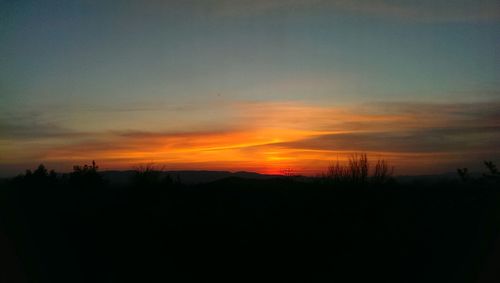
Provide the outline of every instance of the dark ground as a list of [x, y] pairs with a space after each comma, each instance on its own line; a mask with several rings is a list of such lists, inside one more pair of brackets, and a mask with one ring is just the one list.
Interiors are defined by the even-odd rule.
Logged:
[[36, 182], [4, 183], [0, 189], [0, 282], [169, 282], [214, 281], [335, 282], [498, 282], [500, 240], [500, 187], [495, 184], [480, 182], [466, 184], [455, 182], [439, 184], [372, 185], [334, 184], [319, 182], [302, 182], [284, 178], [260, 180], [229, 178], [210, 183], [188, 186], [176, 184], [146, 184], [123, 187], [115, 187], [103, 184], [72, 185], [64, 182], [50, 183]]

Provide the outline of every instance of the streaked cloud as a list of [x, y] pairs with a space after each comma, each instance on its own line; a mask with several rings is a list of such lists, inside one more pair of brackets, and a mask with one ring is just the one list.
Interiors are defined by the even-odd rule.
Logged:
[[359, 15], [406, 20], [421, 22], [458, 22], [481, 21], [498, 21], [500, 18], [500, 8], [498, 2], [492, 0], [470, 1], [401, 1], [379, 0], [335, 0], [331, 1], [325, 0], [274, 0], [268, 1], [264, 0], [244, 1], [219, 1], [212, 7], [217, 14], [225, 16], [248, 16], [276, 12], [285, 12], [296, 15], [298, 10], [311, 10], [346, 13], [350, 13]]
[[319, 150], [342, 151], [385, 152], [437, 153], [475, 151], [481, 151], [484, 149], [500, 151], [500, 146], [496, 145], [496, 141], [500, 139], [500, 126], [494, 127], [460, 128], [435, 128], [416, 130], [411, 130], [392, 132], [372, 132], [348, 133], [321, 135], [310, 139], [306, 139], [295, 142], [276, 144], [276, 146], [281, 146], [289, 148]]
[[374, 156], [387, 157], [396, 164], [399, 173], [437, 172], [498, 156], [499, 98], [498, 32], [500, 27], [498, 0], [417, 1], [375, 0], [207, 0], [43, 1], [21, 1], [0, 1], [0, 53], [4, 54], [0, 70], [0, 171], [32, 167], [43, 161], [59, 170], [70, 170], [72, 165], [96, 159], [103, 168], [129, 168], [141, 163], [160, 163], [174, 169], [202, 168], [275, 172], [285, 167], [308, 173], [318, 172], [334, 159], [341, 159], [355, 151], [365, 151]]
[[[104, 168], [130, 168], [142, 163], [154, 163], [163, 165], [168, 168], [199, 169], [250, 170], [268, 173], [278, 173], [287, 167], [309, 175], [320, 172], [333, 160], [343, 160], [355, 152], [366, 152], [373, 157], [390, 159], [398, 168], [399, 173], [432, 172], [436, 170], [452, 170], [457, 166], [464, 166], [473, 161], [480, 162], [482, 158], [500, 158], [500, 102], [494, 101], [488, 103], [379, 103], [345, 106], [334, 106], [307, 104], [296, 102], [242, 102], [222, 105], [218, 111], [228, 112], [206, 130], [171, 130], [147, 131], [136, 129], [119, 129], [108, 131], [82, 133], [51, 125], [17, 124], [17, 128], [11, 126], [3, 131], [0, 138], [11, 149], [3, 157], [0, 163], [27, 162], [47, 162], [68, 167], [74, 163], [80, 163], [95, 159], [102, 163]], [[29, 135], [27, 129], [33, 129]]]
[[[497, 0], [459, 0], [453, 1], [437, 0], [433, 1], [429, 0], [418, 1], [406, 0], [198, 0], [184, 1], [176, 0], [162, 1], [156, 0], [147, 2], [131, 1], [123, 1], [115, 7], [118, 11], [122, 9], [127, 11], [128, 20], [132, 20], [137, 17], [151, 16], [167, 12], [172, 15], [189, 12], [192, 17], [221, 17], [225, 18], [244, 17], [250, 17], [274, 14], [284, 14], [288, 16], [313, 15], [319, 13], [330, 13], [334, 16], [341, 15], [367, 16], [386, 19], [407, 20], [417, 22], [475, 22], [496, 21], [500, 20], [500, 8]], [[95, 4], [88, 6], [95, 8]]]

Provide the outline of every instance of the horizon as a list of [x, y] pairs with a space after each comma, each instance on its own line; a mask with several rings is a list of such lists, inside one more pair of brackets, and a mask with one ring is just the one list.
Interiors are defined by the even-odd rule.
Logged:
[[[240, 173], [249, 174], [256, 174], [266, 176], [281, 176], [315, 178], [320, 178], [327, 173], [328, 166], [325, 170], [307, 174], [301, 174], [290, 169], [289, 170], [285, 169], [275, 173], [260, 173], [255, 171], [235, 170], [221, 170], [199, 169], [169, 169], [159, 168], [154, 166], [148, 168], [154, 171], [165, 173], [185, 172], [194, 173], [208, 172], [209, 173], [221, 173], [236, 174]], [[48, 172], [54, 170], [56, 174], [70, 174], [75, 172], [71, 169], [64, 171], [58, 171], [42, 163], [28, 168], [26, 168], [16, 173], [8, 174], [0, 174], [0, 178], [8, 179], [17, 177], [18, 176], [24, 176], [27, 170], [34, 171], [42, 164]], [[435, 172], [427, 174], [399, 174], [393, 167], [394, 171], [391, 176], [396, 178], [405, 177], [436, 177], [448, 175], [454, 175], [458, 180], [459, 176], [455, 170], [440, 172]], [[140, 172], [146, 168], [139, 166], [129, 168], [117, 169], [109, 168], [111, 169], [101, 168], [97, 162], [96, 164], [98, 167], [98, 173], [102, 173], [117, 172], [121, 173], [128, 172]], [[480, 167], [476, 170], [469, 171], [468, 174], [473, 177], [476, 176], [482, 176], [487, 170], [485, 169], [483, 163], [483, 167]], [[373, 173], [374, 168], [372, 162], [369, 162], [369, 174]], [[73, 165], [77, 166], [90, 165], [88, 164]], [[342, 165], [346, 165], [348, 163], [339, 163]], [[333, 162], [330, 166], [334, 166]], [[149, 167], [152, 164], [148, 164]]]
[[500, 36], [500, 8], [496, 0], [466, 1], [331, 1], [315, 0], [197, 1], [95, 1], [41, 2], [29, 0], [0, 2], [0, 97], [0, 177], [15, 175], [42, 164], [59, 172], [70, 172], [72, 167], [96, 160], [101, 170], [130, 170], [142, 164], [155, 164], [169, 171], [242, 171], [276, 175], [287, 169], [309, 177], [322, 172], [334, 161], [345, 162], [353, 153], [366, 153], [370, 160], [384, 159], [394, 166], [396, 175], [437, 175], [465, 167], [480, 172], [484, 160], [500, 161]]

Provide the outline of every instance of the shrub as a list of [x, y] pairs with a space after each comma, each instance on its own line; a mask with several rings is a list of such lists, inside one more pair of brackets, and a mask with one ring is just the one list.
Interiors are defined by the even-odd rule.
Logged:
[[388, 182], [392, 180], [393, 173], [394, 171], [394, 167], [389, 165], [387, 161], [383, 159], [379, 159], [376, 164], [374, 172], [372, 178], [373, 183], [379, 184], [383, 184]]
[[348, 165], [349, 173], [350, 178], [353, 183], [366, 183], [368, 179], [369, 165], [368, 159], [366, 154], [353, 154], [349, 159]]
[[457, 172], [461, 180], [464, 182], [468, 181], [470, 177], [468, 170], [468, 168], [459, 168], [458, 167]]
[[336, 183], [349, 183], [360, 184], [367, 183], [370, 181], [374, 183], [381, 184], [386, 183], [393, 179], [392, 177], [394, 169], [386, 160], [378, 160], [375, 166], [373, 174], [371, 177], [369, 176], [370, 170], [370, 164], [366, 154], [353, 154], [348, 160], [347, 164], [343, 165], [338, 161], [327, 168], [327, 172], [323, 175], [326, 179]]
[[103, 178], [98, 172], [98, 167], [94, 161], [92, 161], [92, 165], [88, 165], [86, 164], [82, 166], [78, 165], [73, 166], [73, 172], [69, 176], [69, 180], [72, 185], [81, 186], [90, 186], [101, 185], [105, 183]]
[[325, 177], [330, 180], [334, 182], [345, 182], [349, 180], [350, 178], [349, 171], [347, 167], [348, 166], [341, 165], [338, 160], [335, 164], [333, 164], [327, 168], [326, 176]]
[[168, 185], [172, 184], [173, 182], [172, 178], [168, 175], [162, 178], [162, 169], [158, 168], [151, 164], [143, 165], [136, 168], [135, 173], [131, 181], [135, 186], [147, 187], [151, 186]]
[[57, 181], [57, 173], [53, 170], [48, 171], [44, 165], [40, 164], [34, 171], [27, 169], [24, 175], [20, 175], [14, 179], [14, 182], [20, 183], [22, 184], [31, 186], [32, 185], [42, 186], [55, 184]]
[[484, 165], [487, 167], [489, 172], [488, 173], [484, 173], [483, 176], [487, 179], [491, 180], [498, 181], [500, 180], [500, 174], [495, 164], [491, 161], [484, 161]]

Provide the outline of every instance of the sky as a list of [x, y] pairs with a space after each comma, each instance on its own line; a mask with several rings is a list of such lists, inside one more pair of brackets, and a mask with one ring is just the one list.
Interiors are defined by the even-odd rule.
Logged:
[[289, 171], [310, 175], [321, 173], [334, 161], [344, 162], [352, 153], [367, 153], [369, 158], [390, 160], [398, 174], [425, 174], [455, 171], [458, 166], [479, 169], [483, 160], [500, 161], [500, 3], [495, 0], [462, 1], [312, 0], [97, 1], [0, 1], [0, 176], [14, 175], [42, 163], [59, 171], [70, 171], [73, 165], [96, 161], [102, 170], [131, 169], [150, 163], [166, 170], [208, 170], [251, 171], [274, 174]]

